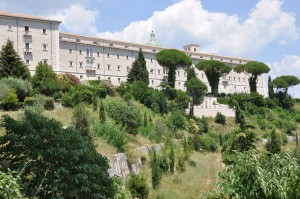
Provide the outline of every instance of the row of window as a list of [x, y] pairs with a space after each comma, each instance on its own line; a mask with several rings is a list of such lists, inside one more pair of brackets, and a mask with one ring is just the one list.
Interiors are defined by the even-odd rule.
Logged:
[[[48, 51], [48, 44], [42, 44], [42, 50], [44, 51]], [[30, 43], [25, 43], [25, 49], [30, 49]]]
[[[30, 30], [29, 26], [24, 26], [24, 31], [25, 33], [29, 33], [30, 31]], [[8, 25], [8, 31], [13, 31], [13, 26], [12, 25]], [[42, 29], [42, 34], [47, 34], [47, 29], [43, 28], [45, 29]]]
[[[29, 59], [26, 59], [25, 62], [26, 65], [29, 66], [31, 64]], [[48, 63], [48, 59], [43, 59], [43, 63]]]

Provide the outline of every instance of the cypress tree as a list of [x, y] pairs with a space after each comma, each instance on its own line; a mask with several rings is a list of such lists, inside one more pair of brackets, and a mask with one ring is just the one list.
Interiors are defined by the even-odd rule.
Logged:
[[235, 121], [238, 125], [239, 124], [240, 127], [242, 131], [246, 130], [246, 123], [244, 114], [240, 108], [238, 104], [239, 103], [234, 103], [236, 104], [235, 107]]
[[174, 145], [175, 144], [171, 143], [170, 158], [170, 173], [173, 174], [174, 174], [175, 162], [175, 156], [174, 149]]
[[106, 119], [105, 115], [105, 111], [102, 100], [101, 99], [99, 106], [99, 117], [100, 123], [103, 123], [101, 124], [105, 123]]
[[266, 150], [272, 154], [276, 154], [280, 152], [281, 152], [281, 140], [279, 135], [278, 137], [278, 135], [275, 131], [274, 129], [271, 133], [271, 137], [268, 141], [265, 147], [266, 147]]
[[152, 156], [151, 164], [152, 180], [152, 186], [154, 189], [158, 188], [160, 184], [160, 180], [161, 178], [159, 164], [157, 156], [156, 151], [157, 150], [153, 149]]
[[146, 127], [148, 123], [147, 116], [145, 112], [144, 114], [144, 127]]
[[98, 100], [96, 94], [93, 94], [93, 110], [96, 111], [98, 107]]
[[269, 98], [272, 99], [275, 97], [273, 85], [273, 83], [270, 76], [268, 78], [268, 90]]
[[128, 83], [132, 83], [136, 81], [140, 81], [145, 83], [147, 86], [149, 83], [149, 73], [146, 66], [146, 62], [143, 54], [141, 50], [140, 49], [138, 56], [138, 57], [134, 62], [131, 69], [130, 70], [128, 74], [128, 80], [127, 78]]
[[74, 108], [74, 110], [72, 120], [72, 126], [81, 133], [82, 136], [89, 136], [89, 131], [90, 125], [89, 121], [88, 116], [89, 115], [87, 110], [83, 104], [80, 104]]
[[0, 78], [9, 77], [21, 78], [25, 80], [25, 79], [29, 80], [30, 78], [30, 73], [28, 68], [21, 59], [17, 52], [15, 50], [13, 46], [13, 44], [11, 40], [7, 40], [6, 44], [2, 46], [2, 49], [0, 53]]
[[298, 147], [299, 143], [299, 139], [296, 131], [296, 144]]

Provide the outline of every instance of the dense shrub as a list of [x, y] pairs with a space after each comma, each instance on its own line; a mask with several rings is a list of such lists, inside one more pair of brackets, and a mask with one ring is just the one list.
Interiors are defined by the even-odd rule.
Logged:
[[103, 87], [107, 89], [109, 95], [114, 96], [116, 91], [116, 89], [114, 85], [108, 80], [101, 80], [100, 83], [100, 87]]
[[31, 95], [32, 93], [32, 88], [31, 83], [27, 80], [19, 79], [10, 77], [8, 78], [4, 78], [0, 80], [0, 84], [6, 84], [10, 89], [14, 89], [15, 90], [19, 101], [22, 102], [23, 102], [26, 97]]
[[153, 112], [162, 114], [166, 114], [168, 110], [167, 103], [167, 98], [163, 92], [158, 90], [149, 89], [148, 92], [147, 97], [145, 100], [145, 101], [144, 105], [152, 110]]
[[145, 104], [146, 99], [150, 93], [152, 91], [149, 91], [148, 85], [146, 83], [138, 81], [139, 82], [135, 82], [129, 85], [129, 88], [131, 93], [134, 97], [135, 99], [143, 104]]
[[16, 109], [18, 104], [18, 100], [16, 92], [14, 89], [10, 89], [10, 90], [7, 96], [2, 100], [2, 104], [1, 104], [3, 109], [6, 110], [14, 110]]
[[276, 98], [278, 99], [279, 103], [279, 105], [283, 108], [288, 110], [292, 110], [295, 104], [295, 100], [289, 95], [283, 92], [280, 92], [276, 94]]
[[10, 89], [8, 85], [2, 82], [0, 82], [0, 101], [2, 101], [7, 95], [8, 97], [8, 95], [10, 91]]
[[215, 123], [221, 124], [224, 125], [226, 124], [226, 119], [224, 115], [222, 113], [218, 112], [215, 118]]
[[186, 118], [185, 118], [183, 113], [181, 112], [183, 111], [176, 110], [175, 112], [174, 110], [168, 118], [168, 125], [173, 132], [174, 132], [178, 129], [185, 129], [186, 125], [187, 121], [186, 123]]
[[217, 139], [211, 135], [209, 134], [205, 134], [207, 135], [203, 135], [199, 137], [200, 145], [199, 145], [201, 149], [208, 151], [215, 152], [217, 151], [218, 147], [218, 139]]
[[20, 190], [21, 190], [19, 183], [18, 185], [18, 180], [11, 175], [12, 174], [7, 174], [1, 171], [0, 172], [0, 199], [9, 199], [7, 198], [18, 199], [25, 198], [21, 192]]
[[90, 126], [89, 115], [88, 111], [84, 105], [82, 104], [80, 104], [76, 106], [73, 111], [72, 122], [72, 127], [80, 132], [82, 136], [86, 136], [84, 137], [90, 136]]
[[33, 106], [33, 105], [38, 103], [42, 103], [43, 105], [46, 110], [50, 110], [54, 109], [54, 99], [52, 97], [48, 97], [40, 95], [33, 97], [26, 97], [24, 101], [25, 105], [29, 106]]
[[148, 197], [149, 192], [149, 188], [147, 184], [146, 178], [143, 177], [133, 173], [129, 176], [129, 180], [127, 182], [126, 186], [129, 191], [130, 191], [132, 196], [136, 198], [143, 199], [147, 199]]
[[136, 134], [138, 129], [141, 124], [141, 116], [138, 110], [134, 109], [118, 99], [114, 98], [110, 98], [104, 102], [105, 109], [108, 110], [108, 116], [115, 120], [116, 124], [120, 124], [124, 127], [126, 127], [127, 132], [134, 134]]
[[94, 125], [94, 127], [95, 133], [96, 133], [103, 138], [110, 144], [114, 146], [119, 150], [117, 151], [123, 151], [125, 150], [125, 146], [128, 140], [127, 134], [126, 134], [125, 130], [121, 126], [113, 124], [105, 123], [101, 124], [98, 124]]

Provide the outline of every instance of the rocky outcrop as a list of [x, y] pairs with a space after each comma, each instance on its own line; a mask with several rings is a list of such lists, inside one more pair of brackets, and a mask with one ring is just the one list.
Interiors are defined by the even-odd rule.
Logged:
[[144, 155], [148, 155], [148, 154], [152, 148], [156, 150], [156, 151], [160, 151], [163, 145], [164, 144], [157, 144], [153, 145], [149, 145], [141, 147], [138, 148], [134, 150], [134, 153], [138, 155], [134, 158], [134, 163], [129, 163], [127, 155], [125, 153], [121, 153], [115, 154], [109, 157], [109, 163], [110, 169], [108, 170], [110, 177], [117, 176], [122, 177], [120, 178], [126, 179], [129, 175], [131, 172], [136, 174], [140, 173], [141, 168], [142, 164], [142, 159], [140, 158]]

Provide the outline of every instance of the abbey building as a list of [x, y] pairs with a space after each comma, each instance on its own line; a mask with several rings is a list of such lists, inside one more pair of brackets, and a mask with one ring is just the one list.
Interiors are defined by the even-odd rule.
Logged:
[[[59, 32], [60, 21], [43, 18], [29, 15], [6, 12], [0, 12], [0, 46], [5, 45], [7, 38], [13, 41], [14, 47], [24, 61], [33, 75], [35, 71], [35, 68], [40, 61], [46, 62], [53, 67], [53, 70], [58, 73], [72, 73], [82, 80], [94, 80], [98, 79], [105, 80], [110, 80], [114, 85], [118, 85], [122, 82], [126, 82], [127, 78], [127, 74], [136, 58], [140, 49], [143, 51], [146, 61], [149, 74], [149, 87], [157, 88], [167, 74], [166, 70], [158, 64], [155, 58], [156, 53], [166, 48], [161, 47], [153, 32], [150, 35], [150, 41], [146, 44], [140, 44], [122, 41]], [[246, 63], [251, 60], [220, 55], [204, 53], [200, 52], [198, 44], [189, 44], [184, 46], [182, 50], [192, 58], [194, 65], [203, 60], [218, 60], [223, 62], [232, 67], [237, 65]], [[220, 79], [219, 92], [221, 93], [250, 92], [247, 75], [242, 73], [240, 74], [233, 71]], [[176, 88], [184, 90], [184, 83], [186, 79], [186, 72], [182, 69], [178, 69], [176, 76]], [[259, 76], [257, 88], [259, 93], [265, 95], [263, 76]], [[209, 86], [204, 72], [196, 70], [198, 78]]]

